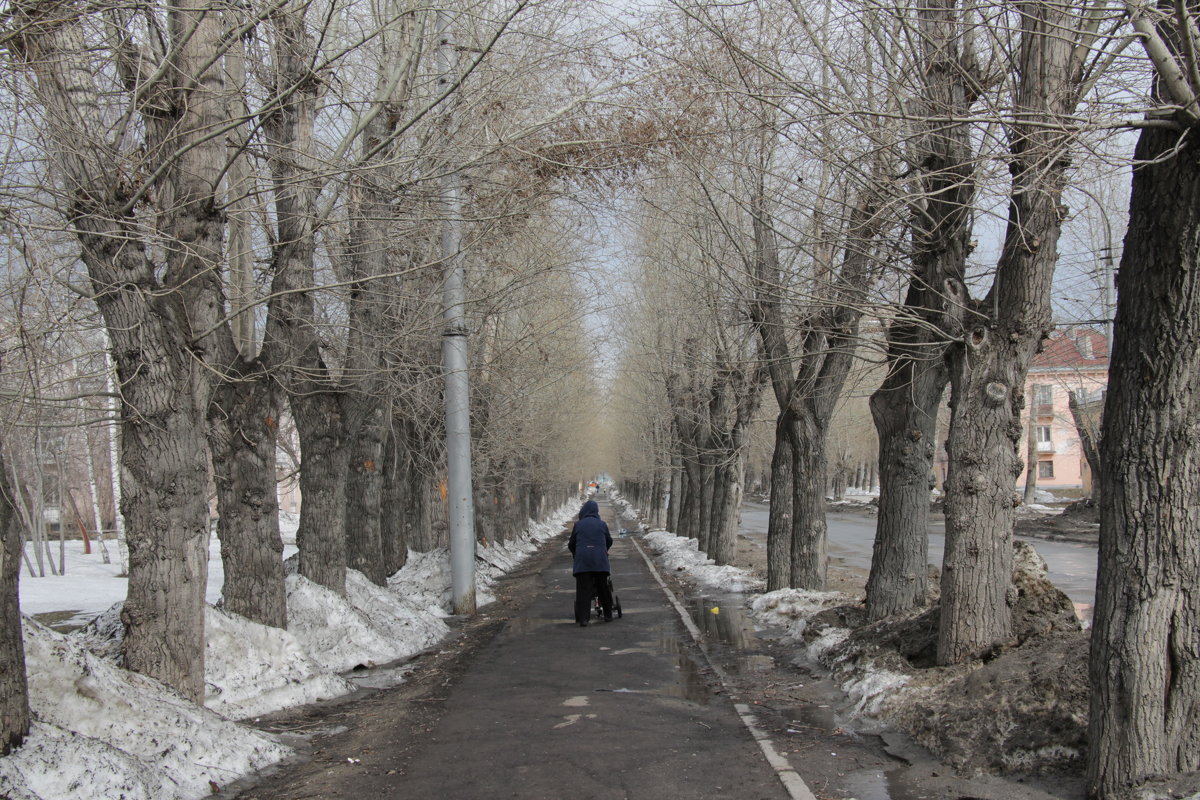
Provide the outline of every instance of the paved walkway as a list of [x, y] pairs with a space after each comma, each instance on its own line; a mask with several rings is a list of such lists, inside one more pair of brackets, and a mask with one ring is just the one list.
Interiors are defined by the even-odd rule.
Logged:
[[452, 685], [437, 722], [412, 750], [410, 765], [396, 785], [397, 797], [470, 799], [517, 798], [536, 800], [632, 798], [636, 800], [788, 798], [787, 793], [728, 699], [710, 690], [705, 670], [678, 617], [630, 539], [615, 536], [619, 528], [607, 503], [601, 506], [616, 540], [610, 554], [614, 581], [625, 617], [580, 628], [572, 620], [574, 585], [564, 538], [561, 553], [540, 577], [540, 592], [475, 658], [464, 676]]

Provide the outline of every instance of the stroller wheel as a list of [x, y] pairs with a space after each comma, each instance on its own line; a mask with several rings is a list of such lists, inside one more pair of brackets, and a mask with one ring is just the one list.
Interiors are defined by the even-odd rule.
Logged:
[[623, 615], [621, 606], [619, 601], [614, 595], [614, 609], [618, 618], [621, 618]]

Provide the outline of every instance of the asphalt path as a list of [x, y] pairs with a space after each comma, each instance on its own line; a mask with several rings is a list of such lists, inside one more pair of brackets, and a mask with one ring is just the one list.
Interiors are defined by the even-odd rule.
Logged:
[[[479, 653], [465, 673], [450, 688], [440, 717], [411, 751], [409, 765], [395, 785], [397, 797], [561, 799], [785, 798], [789, 796], [689, 638], [679, 619], [630, 539], [617, 536], [610, 554], [613, 578], [625, 616], [610, 623], [594, 622], [584, 629], [573, 623], [574, 583], [564, 537], [560, 553], [538, 578], [536, 594]], [[602, 504], [602, 513], [615, 535], [618, 530], [610, 505]]]

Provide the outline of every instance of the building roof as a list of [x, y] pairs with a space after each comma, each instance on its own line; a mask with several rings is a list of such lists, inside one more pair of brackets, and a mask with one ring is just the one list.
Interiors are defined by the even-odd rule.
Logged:
[[1107, 341], [1103, 333], [1093, 329], [1081, 327], [1074, 327], [1069, 329], [1055, 331], [1043, 344], [1043, 350], [1034, 356], [1030, 370], [1065, 369], [1108, 369], [1108, 352]]

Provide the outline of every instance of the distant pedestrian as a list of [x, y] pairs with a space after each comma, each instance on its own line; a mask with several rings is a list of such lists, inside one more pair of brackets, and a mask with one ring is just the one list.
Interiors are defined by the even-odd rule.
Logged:
[[575, 620], [582, 627], [586, 627], [590, 618], [591, 604], [594, 596], [599, 596], [605, 621], [611, 621], [613, 602], [608, 586], [610, 571], [608, 551], [613, 541], [607, 525], [600, 517], [597, 503], [590, 499], [583, 505], [572, 531], [568, 546], [574, 557], [573, 572], [576, 581]]

